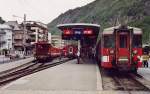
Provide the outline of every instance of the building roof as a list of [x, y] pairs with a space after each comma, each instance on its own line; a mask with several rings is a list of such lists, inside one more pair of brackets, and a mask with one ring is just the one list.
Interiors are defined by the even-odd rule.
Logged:
[[[103, 34], [113, 34], [115, 30], [115, 29], [119, 29], [121, 25], [119, 25], [117, 26], [111, 27], [104, 29]], [[133, 33], [136, 34], [142, 34], [142, 30], [139, 28], [127, 26], [127, 29], [133, 29]]]
[[19, 25], [17, 21], [9, 21], [4, 24], [14, 27], [13, 28], [13, 30], [22, 30], [21, 26]]
[[46, 29], [48, 28], [47, 25], [41, 22], [35, 21], [26, 21], [26, 25], [35, 26], [36, 26]]
[[4, 24], [0, 24], [0, 29], [13, 29], [8, 25]]

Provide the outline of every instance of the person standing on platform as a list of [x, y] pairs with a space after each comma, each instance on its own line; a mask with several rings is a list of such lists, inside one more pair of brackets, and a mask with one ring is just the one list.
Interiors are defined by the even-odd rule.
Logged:
[[80, 40], [78, 40], [78, 45], [77, 58], [77, 64], [80, 64], [80, 51], [81, 49]]
[[78, 50], [77, 55], [77, 64], [80, 64], [80, 50]]

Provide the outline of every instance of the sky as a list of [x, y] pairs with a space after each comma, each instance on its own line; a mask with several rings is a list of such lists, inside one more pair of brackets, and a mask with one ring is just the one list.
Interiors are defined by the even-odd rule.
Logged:
[[23, 17], [25, 13], [27, 17], [26, 19], [29, 20], [40, 21], [46, 24], [50, 22], [57, 17], [62, 13], [63, 13], [70, 9], [74, 9], [74, 8], [83, 6], [95, 0], [0, 0], [0, 18], [1, 16], [4, 20], [9, 21], [16, 20], [20, 22], [23, 21]]

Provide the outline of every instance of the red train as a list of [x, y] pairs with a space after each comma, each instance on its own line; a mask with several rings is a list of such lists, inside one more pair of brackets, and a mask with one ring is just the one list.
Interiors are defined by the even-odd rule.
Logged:
[[35, 43], [35, 51], [34, 58], [35, 56], [36, 60], [41, 61], [45, 61], [52, 60], [52, 59], [57, 57], [60, 56], [61, 53], [59, 52], [61, 52], [59, 48], [57, 48], [53, 47], [50, 43], [44, 42], [37, 42], [39, 43]]
[[95, 55], [101, 67], [108, 69], [112, 69], [113, 68], [121, 70], [130, 71], [135, 72], [136, 74], [138, 67], [142, 67], [142, 31], [141, 29], [127, 26], [115, 26], [117, 27], [106, 28], [102, 33], [98, 41], [97, 40], [96, 51], [96, 55]]
[[52, 47], [49, 49], [49, 53], [53, 59], [54, 58], [59, 57], [61, 54], [61, 49], [60, 48]]
[[64, 46], [62, 50], [62, 55], [66, 57], [73, 58], [77, 57], [76, 56], [78, 47], [75, 45], [66, 45], [68, 46]]
[[50, 59], [51, 59], [51, 55], [49, 53], [49, 49], [51, 46], [52, 45], [46, 42], [37, 42], [39, 43], [35, 43], [35, 51], [34, 58], [35, 56], [36, 60], [41, 61], [41, 60], [44, 61]]

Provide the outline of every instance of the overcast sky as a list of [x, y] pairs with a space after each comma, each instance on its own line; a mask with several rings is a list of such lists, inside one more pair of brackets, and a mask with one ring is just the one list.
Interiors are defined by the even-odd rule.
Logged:
[[[18, 18], [23, 16], [25, 12], [27, 16], [27, 20], [42, 21], [43, 23], [47, 23], [51, 21], [62, 13], [70, 9], [74, 9], [74, 8], [82, 6], [95, 0], [0, 0], [0, 15], [3, 19], [7, 21], [10, 20], [16, 20], [21, 21], [24, 19], [20, 18]], [[15, 17], [12, 15], [20, 16], [18, 17]]]

